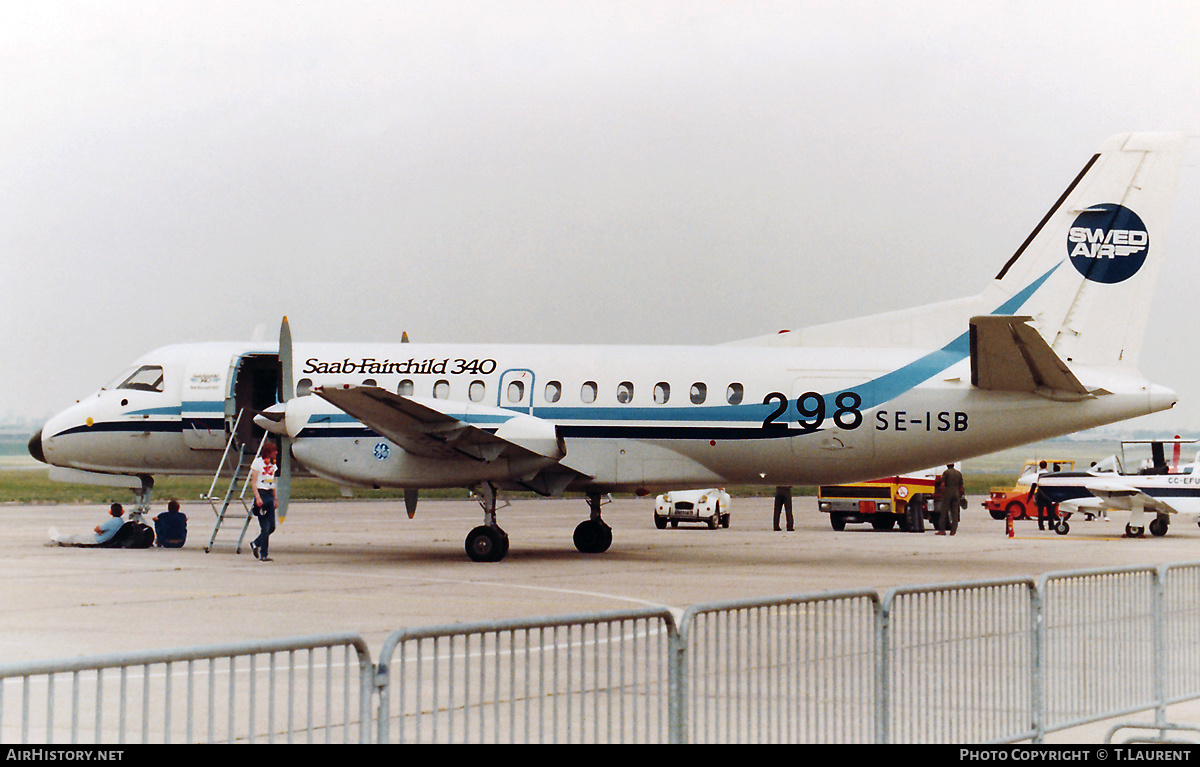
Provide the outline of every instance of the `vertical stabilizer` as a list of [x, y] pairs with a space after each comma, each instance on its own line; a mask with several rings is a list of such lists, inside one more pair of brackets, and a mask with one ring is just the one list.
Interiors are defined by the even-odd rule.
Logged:
[[1155, 284], [1165, 251], [1165, 235], [1186, 143], [1185, 134], [1135, 133], [1112, 137], [1087, 164], [1003, 268], [987, 295], [994, 296], [988, 303], [1013, 306], [1012, 312], [1032, 316], [1032, 325], [1064, 362], [1100, 366], [1135, 366], [1142, 343]]

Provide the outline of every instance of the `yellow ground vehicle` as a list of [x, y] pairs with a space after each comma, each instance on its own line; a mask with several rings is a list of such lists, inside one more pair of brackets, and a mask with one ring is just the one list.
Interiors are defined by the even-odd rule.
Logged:
[[920, 532], [924, 530], [924, 520], [934, 512], [933, 495], [935, 482], [941, 470], [927, 470], [916, 474], [892, 476], [864, 482], [820, 487], [818, 493], [818, 510], [829, 514], [832, 528], [841, 532], [848, 523], [870, 523], [878, 531], [890, 530], [898, 525], [900, 530], [907, 532]]
[[989, 496], [982, 504], [989, 512], [993, 519], [1002, 520], [1011, 514], [1013, 519], [1037, 519], [1037, 502], [1029, 496], [1032, 483], [1036, 479], [1041, 461], [1046, 461], [1048, 471], [1074, 471], [1075, 460], [1065, 459], [1033, 459], [1025, 462], [1014, 487], [994, 487], [990, 489]]

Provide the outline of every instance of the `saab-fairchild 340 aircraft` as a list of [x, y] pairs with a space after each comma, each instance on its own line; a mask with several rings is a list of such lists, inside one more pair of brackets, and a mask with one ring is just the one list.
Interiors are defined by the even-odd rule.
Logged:
[[714, 346], [587, 346], [444, 344], [292, 344], [285, 320], [279, 345], [205, 344], [166, 347], [140, 358], [124, 377], [49, 420], [29, 444], [34, 456], [57, 467], [106, 475], [212, 474], [229, 439], [249, 443], [254, 435], [233, 434], [237, 415], [244, 410], [277, 436], [297, 467], [341, 485], [404, 488], [411, 514], [421, 488], [470, 487], [480, 492], [485, 518], [466, 538], [467, 554], [480, 561], [503, 559], [509, 542], [496, 520], [497, 490], [530, 489], [545, 495], [583, 492], [592, 511], [573, 536], [581, 552], [605, 552], [613, 536], [600, 514], [602, 494], [741, 485], [783, 486], [835, 484], [903, 473], [1167, 409], [1177, 401], [1173, 392], [1145, 381], [1136, 368], [1185, 142], [1181, 134], [1131, 134], [1112, 138], [1091, 158], [982, 293], [962, 299]]

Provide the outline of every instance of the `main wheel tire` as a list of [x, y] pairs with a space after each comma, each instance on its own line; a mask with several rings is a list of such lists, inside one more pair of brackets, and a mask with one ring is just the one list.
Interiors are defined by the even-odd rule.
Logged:
[[465, 542], [465, 550], [470, 559], [477, 562], [498, 562], [507, 554], [509, 543], [507, 534], [498, 527], [484, 525], [474, 528], [467, 536]]
[[612, 542], [612, 529], [602, 521], [589, 519], [582, 522], [576, 527], [573, 536], [574, 545], [581, 553], [602, 553], [608, 550]]

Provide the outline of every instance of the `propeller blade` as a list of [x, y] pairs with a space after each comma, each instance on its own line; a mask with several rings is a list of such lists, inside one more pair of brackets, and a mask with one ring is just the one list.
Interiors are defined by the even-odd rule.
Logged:
[[[279, 462], [276, 480], [276, 514], [281, 523], [286, 519], [291, 491], [291, 471], [292, 463], [291, 440], [287, 433], [285, 421], [280, 441]], [[288, 320], [285, 315], [281, 322], [279, 342], [279, 356], [281, 368], [280, 391], [285, 413], [286, 403], [294, 397], [292, 337]]]
[[276, 480], [276, 512], [278, 520], [282, 523], [286, 518], [291, 492], [291, 466], [292, 460], [290, 438], [285, 436], [280, 439], [281, 444], [278, 457], [278, 464]]
[[406, 509], [409, 518], [412, 519], [415, 517], [415, 513], [418, 500], [418, 490], [413, 488], [407, 488], [404, 493], [404, 497]]
[[281, 378], [281, 390], [282, 400], [286, 402], [294, 397], [292, 338], [288, 320], [286, 316], [281, 321], [279, 348], [279, 357], [282, 369]]
[[274, 434], [279, 435], [286, 436], [286, 420], [285, 422], [286, 409], [284, 404], [280, 403], [272, 406], [260, 412], [253, 417], [254, 423], [265, 430]]

